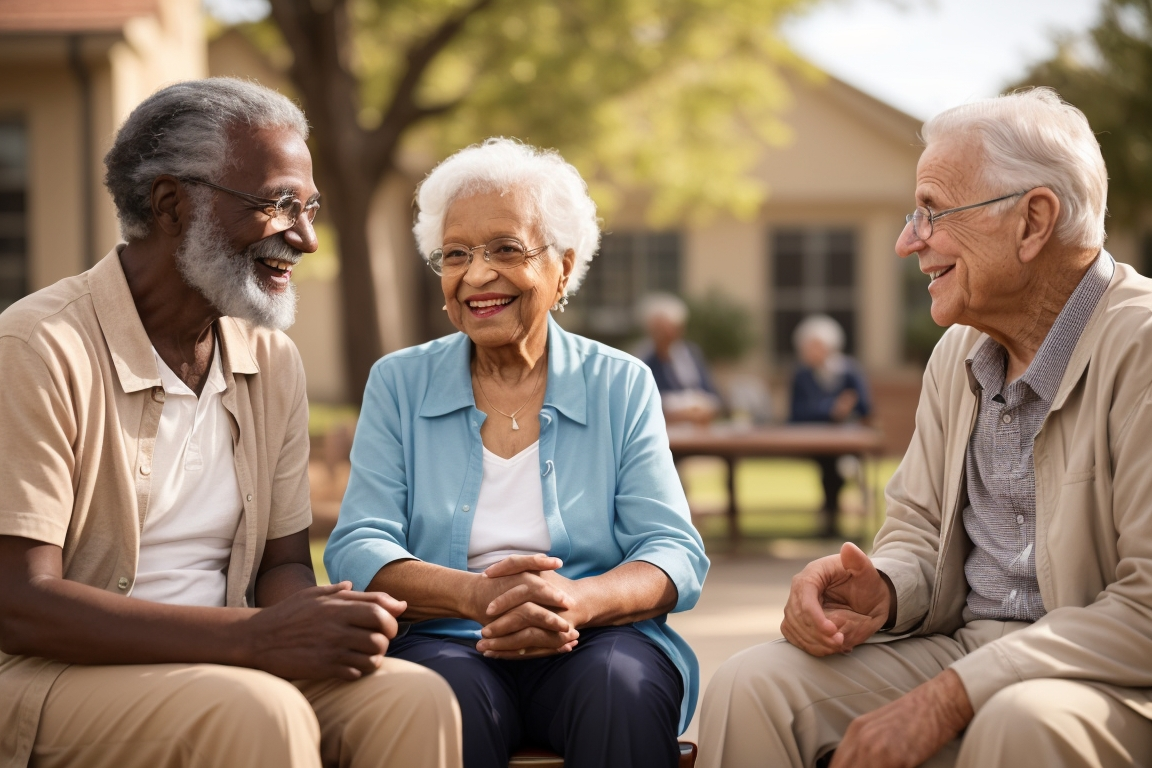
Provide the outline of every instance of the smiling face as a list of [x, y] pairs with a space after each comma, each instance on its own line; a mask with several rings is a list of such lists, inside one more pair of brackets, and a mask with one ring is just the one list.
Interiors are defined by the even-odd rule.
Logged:
[[[934, 222], [933, 233], [927, 242], [920, 240], [908, 224], [895, 245], [900, 257], [917, 256], [921, 271], [932, 279], [928, 289], [932, 299], [932, 317], [937, 324], [945, 326], [957, 323], [982, 328], [984, 319], [1009, 311], [1027, 282], [1027, 275], [1018, 255], [1020, 218], [996, 205], [951, 214]], [[981, 202], [1018, 190], [989, 188], [982, 175], [983, 151], [974, 139], [961, 137], [950, 137], [934, 142], [926, 148], [918, 163], [916, 196], [917, 204], [937, 211]]]
[[[449, 318], [453, 324], [479, 346], [491, 348], [521, 344], [530, 339], [546, 341], [548, 309], [562, 296], [574, 263], [572, 250], [559, 259], [553, 247], [529, 257], [519, 266], [496, 270], [483, 258], [482, 249], [476, 248], [467, 271], [442, 275], [441, 281]], [[485, 244], [498, 237], [510, 237], [519, 240], [529, 251], [548, 244], [536, 223], [528, 197], [523, 191], [515, 189], [507, 193], [483, 192], [456, 199], [447, 209], [444, 224], [443, 243], [457, 243], [471, 246]]]
[[[177, 251], [175, 260], [184, 280], [213, 304], [222, 314], [243, 318], [264, 326], [282, 329], [291, 325], [295, 315], [295, 292], [290, 280], [292, 268], [306, 254], [317, 250], [316, 234], [306, 216], [300, 216], [293, 228], [277, 233], [268, 216], [237, 197], [208, 187], [191, 185], [195, 206], [192, 223]], [[232, 135], [232, 147], [237, 160], [213, 183], [260, 197], [276, 199], [288, 194], [306, 202], [316, 196], [309, 151], [300, 136], [286, 127], [255, 130], [236, 130]]]

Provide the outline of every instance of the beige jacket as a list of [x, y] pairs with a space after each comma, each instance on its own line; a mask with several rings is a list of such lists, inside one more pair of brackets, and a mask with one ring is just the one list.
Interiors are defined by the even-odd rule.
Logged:
[[[152, 453], [165, 397], [150, 343], [135, 308], [117, 253], [113, 251], [90, 271], [58, 283], [21, 300], [0, 315], [0, 534], [34, 539], [63, 547], [63, 577], [119, 595], [127, 595], [136, 575], [140, 532], [148, 512]], [[230, 317], [217, 323], [226, 385], [223, 402], [232, 419], [236, 470], [244, 505], [227, 573], [227, 606], [251, 605], [256, 575], [266, 540], [306, 530], [311, 520], [307, 473], [308, 446], [305, 380], [300, 358], [292, 342], [279, 332], [256, 329]], [[40, 658], [0, 654], [0, 768], [26, 765], [44, 701], [63, 664]]]
[[[1077, 679], [1101, 684], [1147, 717], [1152, 718], [1152, 382], [1152, 282], [1121, 263], [1076, 345], [1049, 414], [1035, 440], [1037, 577], [1047, 616], [978, 650], [954, 664], [977, 711], [994, 693], [1016, 682], [1038, 678]], [[950, 633], [963, 625], [968, 588], [963, 569], [971, 547], [960, 516], [965, 503], [965, 453], [978, 411], [978, 387], [966, 364], [986, 336], [970, 328], [956, 325], [943, 336], [926, 368], [913, 442], [887, 489], [887, 519], [876, 538], [872, 561], [894, 581], [898, 602], [896, 626], [876, 641], [933, 633]]]

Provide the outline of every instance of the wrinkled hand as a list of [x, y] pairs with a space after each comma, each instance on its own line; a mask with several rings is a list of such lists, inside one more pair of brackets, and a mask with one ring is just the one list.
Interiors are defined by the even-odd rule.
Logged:
[[352, 591], [350, 581], [337, 584], [308, 588], [254, 614], [244, 625], [242, 641], [250, 654], [248, 665], [286, 679], [334, 679], [355, 680], [378, 669], [382, 663], [390, 639], [395, 637], [398, 627], [396, 619], [408, 606], [381, 592], [364, 593]]
[[563, 564], [556, 558], [538, 554], [510, 556], [488, 568], [482, 576], [491, 584], [503, 589], [485, 607], [481, 642], [477, 642], [477, 649], [490, 658], [523, 659], [568, 652], [577, 645], [579, 634], [573, 611], [577, 607], [575, 583], [554, 572]]
[[843, 544], [840, 554], [815, 560], [793, 578], [780, 631], [790, 643], [815, 656], [847, 652], [867, 639], [882, 627], [887, 619], [891, 600], [888, 585], [865, 554], [851, 542]]
[[832, 760], [832, 768], [912, 768], [921, 764], [935, 754], [964, 729], [975, 715], [959, 675], [949, 669], [888, 705], [855, 719], [850, 725]]
[[840, 393], [835, 399], [830, 412], [830, 416], [832, 420], [838, 422], [843, 421], [849, 417], [859, 401], [859, 395], [855, 390], [847, 389]]

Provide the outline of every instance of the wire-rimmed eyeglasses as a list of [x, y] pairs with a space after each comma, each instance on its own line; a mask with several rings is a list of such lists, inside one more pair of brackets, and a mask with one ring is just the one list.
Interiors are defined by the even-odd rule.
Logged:
[[906, 225], [911, 224], [915, 235], [921, 241], [926, 242], [933, 234], [933, 224], [936, 220], [951, 214], [985, 206], [1025, 194], [1032, 190], [1023, 190], [982, 202], [948, 209], [942, 211], [934, 212], [928, 206], [918, 206], [913, 213], [906, 215]]
[[509, 237], [500, 237], [492, 240], [486, 244], [471, 246], [454, 243], [446, 244], [430, 253], [427, 262], [437, 275], [452, 274], [465, 271], [471, 265], [476, 249], [483, 249], [483, 259], [495, 269], [509, 269], [520, 265], [529, 257], [533, 256], [549, 248], [551, 244], [543, 245], [533, 249], [527, 249], [525, 245], [517, 239]]
[[302, 214], [312, 224], [320, 207], [319, 195], [306, 202], [288, 194], [277, 199], [266, 198], [222, 186], [202, 179], [191, 177], [185, 177], [180, 180], [186, 183], [199, 184], [231, 195], [247, 203], [250, 209], [262, 212], [269, 217], [269, 222], [277, 233], [293, 228]]

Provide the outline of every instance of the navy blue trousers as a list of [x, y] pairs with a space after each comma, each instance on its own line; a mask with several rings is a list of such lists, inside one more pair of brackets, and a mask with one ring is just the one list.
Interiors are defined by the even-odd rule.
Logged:
[[488, 659], [475, 649], [474, 641], [410, 634], [392, 641], [387, 655], [426, 666], [443, 676], [450, 684], [462, 708], [464, 768], [507, 768], [510, 754], [520, 747], [548, 748], [564, 757], [566, 768], [675, 768], [678, 758], [677, 735], [683, 684], [679, 673], [665, 654], [636, 628], [629, 626], [584, 629], [573, 652], [538, 659], [518, 660]]

